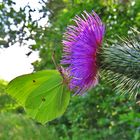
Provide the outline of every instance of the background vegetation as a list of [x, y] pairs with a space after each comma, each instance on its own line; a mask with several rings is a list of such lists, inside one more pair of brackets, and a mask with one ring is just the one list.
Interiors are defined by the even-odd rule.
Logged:
[[[101, 81], [99, 85], [85, 96], [80, 96], [73, 97], [67, 110], [63, 116], [43, 126], [28, 118], [21, 107], [4, 92], [5, 87], [7, 83], [1, 80], [0, 83], [0, 139], [5, 140], [30, 140], [34, 139], [39, 140], [80, 140], [118, 140], [116, 139], [125, 140], [140, 140], [140, 107], [134, 99], [129, 99], [129, 95], [121, 95], [121, 93], [115, 93], [110, 86], [106, 84], [106, 81]], [[39, 20], [33, 20], [31, 14], [37, 9], [32, 9], [29, 4], [23, 8], [20, 8], [18, 11], [13, 8], [15, 3], [11, 0], [4, 0], [0, 5], [0, 30], [1, 32], [0, 37], [2, 40], [0, 41], [1, 47], [10, 47], [11, 44], [18, 42], [24, 44], [33, 39], [37, 43], [29, 45], [33, 52], [39, 49], [41, 61], [37, 61], [33, 63], [35, 71], [46, 69], [54, 68], [51, 58], [53, 50], [55, 50], [56, 60], [58, 64], [61, 58], [62, 47], [61, 40], [67, 25], [73, 23], [72, 19], [76, 14], [80, 14], [84, 10], [90, 11], [94, 10], [99, 14], [106, 26], [106, 33], [104, 43], [110, 45], [118, 40], [117, 36], [125, 36], [132, 34], [130, 27], [138, 29], [140, 28], [140, 1], [138, 0], [98, 0], [47, 0], [49, 1], [40, 0], [41, 9], [37, 12], [43, 13]], [[40, 20], [49, 16], [47, 26], [42, 27], [38, 24]], [[21, 28], [13, 29], [13, 25]]]

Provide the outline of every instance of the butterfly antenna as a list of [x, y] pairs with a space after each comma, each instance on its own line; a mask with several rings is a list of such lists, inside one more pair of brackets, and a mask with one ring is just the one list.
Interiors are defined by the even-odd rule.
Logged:
[[55, 50], [53, 50], [52, 56], [52, 60], [56, 68], [58, 68], [58, 66], [55, 59]]
[[53, 49], [52, 58], [52, 60], [57, 70], [62, 74], [62, 70], [60, 66], [56, 63], [55, 54], [55, 49]]

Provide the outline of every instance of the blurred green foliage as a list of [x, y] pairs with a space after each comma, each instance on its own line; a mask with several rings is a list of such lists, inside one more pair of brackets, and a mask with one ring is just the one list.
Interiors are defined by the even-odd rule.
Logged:
[[24, 116], [21, 114], [6, 113], [2, 113], [0, 116], [0, 139], [3, 140], [52, 140], [56, 138], [57, 137], [56, 134], [52, 135], [51, 134], [50, 130], [45, 127], [36, 124], [31, 120], [25, 116]]
[[[108, 86], [104, 80], [98, 86], [85, 96], [77, 97], [77, 96], [72, 98], [69, 106], [63, 117], [51, 122], [45, 126], [41, 126], [38, 130], [39, 125], [19, 114], [23, 110], [14, 102], [15, 109], [11, 108], [11, 111], [6, 109], [7, 103], [14, 104], [11, 98], [3, 93], [3, 86], [0, 85], [0, 111], [5, 113], [0, 115], [0, 136], [3, 140], [7, 140], [7, 136], [14, 140], [22, 138], [29, 140], [35, 138], [33, 134], [37, 133], [36, 139], [48, 139], [65, 140], [118, 140], [116, 139], [125, 140], [140, 140], [140, 107], [135, 100], [123, 95], [117, 94]], [[97, 0], [51, 0], [46, 1], [41, 0], [42, 10], [39, 12], [43, 12], [45, 16], [43, 18], [49, 17], [48, 22], [46, 27], [38, 26], [38, 21], [33, 21], [30, 15], [29, 18], [24, 18], [25, 10], [24, 8], [17, 12], [15, 12], [11, 5], [11, 0], [3, 0], [3, 2], [0, 6], [0, 20], [4, 22], [0, 24], [1, 38], [5, 38], [7, 34], [9, 37], [8, 44], [18, 41], [27, 40], [31, 39], [35, 40], [36, 44], [29, 46], [32, 50], [39, 50], [41, 61], [37, 61], [33, 64], [36, 71], [44, 69], [54, 68], [51, 58], [54, 49], [57, 63], [60, 61], [62, 52], [62, 45], [61, 43], [62, 37], [67, 25], [73, 23], [72, 19], [76, 14], [80, 14], [84, 10], [90, 11], [93, 10], [99, 14], [106, 26], [106, 33], [104, 42], [110, 44], [118, 41], [116, 35], [125, 36], [131, 33], [130, 27], [138, 29], [140, 28], [140, 0]], [[9, 17], [16, 21], [24, 23], [20, 30], [13, 31], [5, 27], [15, 23], [16, 22], [9, 23]], [[27, 37], [25, 27], [32, 33]], [[7, 6], [11, 7], [9, 12], [5, 9]], [[34, 12], [32, 8], [28, 7], [30, 12]], [[12, 16], [14, 12], [17, 16]], [[11, 114], [6, 114], [7, 112], [11, 112]], [[17, 127], [17, 129], [13, 129]]]
[[0, 112], [2, 112], [6, 110], [12, 110], [10, 109], [14, 108], [15, 104], [15, 102], [9, 95], [5, 94], [5, 90], [7, 83], [6, 81], [2, 80], [0, 80]]

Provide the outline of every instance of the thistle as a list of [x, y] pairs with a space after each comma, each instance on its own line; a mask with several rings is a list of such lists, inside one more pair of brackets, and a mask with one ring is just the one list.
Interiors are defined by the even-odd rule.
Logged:
[[102, 22], [98, 15], [94, 12], [91, 14], [84, 11], [84, 14], [81, 14], [81, 17], [77, 16], [73, 19], [76, 24], [77, 25], [72, 26], [68, 26], [67, 29], [66, 33], [64, 35], [63, 46], [64, 44], [63, 54], [63, 58], [61, 62], [61, 64], [67, 65], [68, 67], [66, 68], [69, 74], [70, 81], [69, 84], [69, 88], [77, 94], [82, 94], [93, 87], [97, 85], [98, 81], [98, 68], [96, 56], [99, 49], [101, 47], [105, 29], [105, 27]]
[[139, 92], [140, 94], [140, 43], [139, 36], [136, 36], [136, 35], [132, 38], [121, 39], [121, 43], [117, 43], [109, 47], [104, 47], [101, 54], [100, 53], [101, 72], [102, 78], [107, 82], [114, 86], [114, 89], [120, 92], [125, 93], [130, 93], [130, 96], [134, 95], [136, 97]]

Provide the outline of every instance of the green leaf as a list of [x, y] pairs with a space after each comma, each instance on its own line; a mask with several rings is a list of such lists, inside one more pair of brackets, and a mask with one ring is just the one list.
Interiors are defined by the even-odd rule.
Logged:
[[38, 121], [42, 123], [45, 123], [54, 119], [62, 115], [66, 109], [67, 106], [69, 102], [70, 96], [70, 92], [67, 88], [67, 87], [63, 82], [63, 80], [61, 76], [58, 71], [52, 70], [44, 70], [46, 71], [42, 71], [31, 74], [24, 75], [16, 78], [10, 82], [7, 88], [7, 93], [11, 95], [13, 97], [21, 104], [22, 104], [27, 112], [27, 114]]

